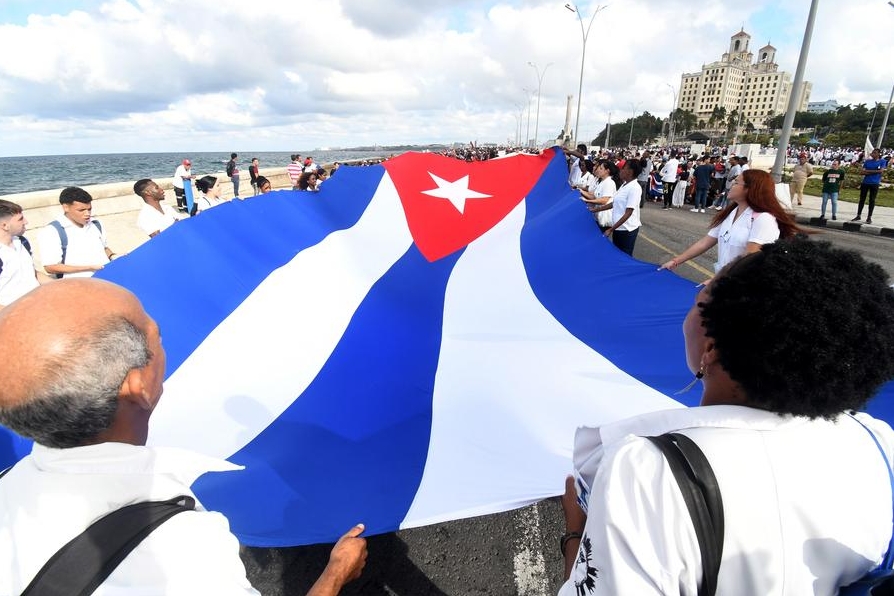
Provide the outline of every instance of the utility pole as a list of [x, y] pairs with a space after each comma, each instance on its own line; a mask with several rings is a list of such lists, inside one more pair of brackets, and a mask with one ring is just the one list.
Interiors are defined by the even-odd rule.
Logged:
[[605, 146], [607, 150], [610, 146], [611, 121], [611, 112], [608, 113], [608, 118], [606, 134], [606, 137]]
[[771, 173], [776, 183], [780, 183], [785, 162], [794, 119], [800, 98], [800, 92], [803, 80], [818, 4], [818, 0], [811, 0], [811, 3], [795, 76], [791, 89], [788, 106], [785, 116], [782, 130], [777, 147], [777, 153]]

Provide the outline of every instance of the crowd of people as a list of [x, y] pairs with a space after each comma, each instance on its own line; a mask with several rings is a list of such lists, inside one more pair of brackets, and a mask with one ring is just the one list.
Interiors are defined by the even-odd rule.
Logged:
[[[628, 204], [631, 191], [619, 192], [623, 184], [621, 173], [627, 163], [638, 162], [639, 209], [648, 201], [661, 204], [663, 210], [688, 207], [692, 213], [720, 212], [713, 217], [710, 234], [697, 244], [699, 251], [688, 254], [683, 261], [696, 256], [717, 244], [717, 237], [724, 239], [733, 221], [726, 222], [730, 216], [737, 222], [746, 205], [749, 213], [761, 214], [753, 221], [764, 221], [770, 214], [775, 221], [784, 221], [783, 238], [794, 219], [783, 210], [776, 197], [773, 181], [767, 172], [752, 173], [748, 157], [727, 153], [725, 148], [695, 155], [674, 147], [639, 151], [623, 149], [590, 153], [586, 145], [579, 145], [575, 150], [564, 148], [568, 160], [570, 185], [578, 190], [603, 233], [611, 235], [618, 247], [631, 252], [640, 223], [639, 210]], [[790, 193], [793, 204], [802, 205], [806, 181], [814, 174], [812, 160], [820, 161], [826, 168], [822, 174], [822, 221], [826, 216], [827, 204], [831, 203], [831, 218], [837, 220], [837, 201], [846, 173], [840, 156], [846, 156], [862, 177], [857, 216], [851, 221], [861, 221], [864, 204], [868, 204], [867, 224], [872, 224], [872, 216], [883, 172], [893, 165], [889, 155], [883, 158], [877, 148], [867, 155], [860, 151], [804, 148], [790, 151], [791, 168]], [[753, 251], [770, 238], [756, 231], [745, 244], [754, 242]], [[762, 225], [736, 223], [737, 236], [744, 229], [762, 230]], [[720, 258], [718, 270], [727, 260]], [[614, 235], [619, 226], [622, 231], [620, 236]], [[737, 186], [749, 190], [744, 194]], [[620, 201], [611, 200], [616, 193]], [[621, 239], [633, 237], [633, 242]]]
[[[585, 210], [618, 249], [632, 256], [646, 200], [672, 210], [691, 200], [695, 214], [715, 208], [705, 236], [658, 268], [670, 270], [716, 246], [715, 276], [701, 287], [683, 323], [684, 361], [702, 387], [701, 407], [657, 412], [582, 432], [575, 456], [580, 478], [569, 477], [562, 500], [566, 533], [560, 539], [566, 581], [559, 594], [697, 594], [709, 583], [721, 594], [836, 593], [877, 566], [891, 541], [891, 462], [894, 455], [894, 433], [888, 425], [865, 414], [855, 414], [894, 374], [894, 359], [865, 357], [894, 353], [894, 291], [883, 269], [858, 255], [809, 238], [777, 201], [773, 178], [738, 156], [700, 155], [691, 160], [676, 149], [592, 155], [582, 146], [569, 151], [569, 184], [579, 190]], [[90, 276], [114, 258], [101, 222], [92, 217], [92, 196], [80, 187], [68, 187], [59, 196], [62, 213], [37, 236], [46, 274], [35, 271], [22, 207], [0, 199], [0, 336], [21, 338], [0, 343], [0, 361], [12, 372], [0, 389], [0, 424], [36, 441], [31, 454], [0, 476], [0, 560], [12, 562], [9, 573], [0, 575], [0, 593], [20, 593], [64, 542], [105, 514], [134, 502], [180, 499], [192, 504], [151, 534], [103, 580], [113, 587], [140, 586], [145, 592], [258, 594], [246, 579], [237, 544], [222, 515], [204, 510], [189, 487], [198, 472], [232, 469], [231, 463], [145, 445], [150, 417], [162, 395], [165, 358], [158, 328], [133, 293]], [[710, 464], [722, 502], [721, 557], [710, 570], [703, 562], [703, 544], [669, 463], [649, 437], [693, 440]], [[193, 215], [221, 204], [221, 182], [216, 176], [195, 177], [185, 159], [175, 174], [179, 212], [163, 203], [164, 191], [153, 179], [139, 179], [132, 190], [145, 201], [137, 225], [152, 238], [188, 215], [189, 184], [197, 187]], [[339, 539], [311, 595], [333, 595], [362, 572], [367, 554], [360, 523]], [[324, 172], [312, 159], [294, 156], [288, 170], [293, 187], [312, 192], [335, 171]], [[874, 153], [859, 166], [869, 187], [889, 164]], [[271, 188], [252, 159], [251, 182], [259, 194]], [[844, 174], [834, 158], [822, 181], [839, 185]]]

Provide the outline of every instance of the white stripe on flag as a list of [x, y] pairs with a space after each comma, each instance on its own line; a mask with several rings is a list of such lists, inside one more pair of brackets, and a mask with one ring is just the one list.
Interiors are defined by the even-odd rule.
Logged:
[[[572, 335], [537, 300], [527, 280], [518, 243], [525, 216], [524, 201], [498, 225], [468, 247], [457, 264], [447, 286], [441, 351], [435, 386], [432, 431], [427, 461], [420, 487], [401, 527], [412, 527], [495, 512], [527, 504], [561, 492], [565, 476], [572, 471], [571, 456], [575, 429], [581, 425], [597, 425], [648, 411], [680, 407], [679, 403], [637, 381]], [[610, 305], [602, 304], [607, 316], [611, 316]], [[513, 495], [531, 495], [523, 502]], [[623, 303], [623, 295], [611, 299]]]
[[[225, 459], [243, 447], [275, 420], [309, 385], [329, 357], [372, 285], [407, 251], [412, 242], [401, 203], [390, 177], [386, 173], [357, 225], [331, 234], [318, 244], [299, 253], [289, 263], [274, 271], [206, 338], [165, 383], [165, 393], [150, 423], [149, 444], [186, 448]], [[197, 421], [203, 432], [195, 432]]]

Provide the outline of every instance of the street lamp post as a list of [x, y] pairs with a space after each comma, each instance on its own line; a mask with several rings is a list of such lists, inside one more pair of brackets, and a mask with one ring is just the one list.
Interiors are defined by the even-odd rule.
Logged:
[[527, 148], [530, 140], [530, 125], [531, 105], [531, 101], [534, 93], [526, 88], [522, 88], [526, 95], [527, 113], [527, 117], [526, 132], [524, 144]]
[[673, 104], [670, 119], [668, 131], [668, 144], [673, 146], [674, 136], [674, 118], [677, 102], [676, 90], [675, 87], [668, 83], [665, 83], [671, 90], [673, 94]]
[[639, 107], [644, 102], [639, 102], [635, 104], [631, 101], [631, 105], [633, 108], [633, 118], [631, 119], [629, 136], [628, 143], [628, 147], [632, 147], [632, 137], [635, 120], [637, 111]]
[[581, 66], [579, 82], [579, 89], [577, 101], [576, 117], [574, 131], [574, 145], [576, 146], [579, 133], [579, 122], [580, 112], [585, 59], [587, 38], [596, 15], [606, 6], [597, 6], [591, 17], [585, 32], [583, 24], [583, 19], [577, 6], [566, 2], [565, 8], [576, 14], [578, 18], [582, 35], [582, 47]]
[[535, 69], [538, 79], [537, 104], [535, 122], [535, 128], [534, 145], [539, 148], [538, 138], [539, 134], [539, 117], [541, 98], [542, 82], [547, 70], [554, 63], [548, 63], [541, 73], [536, 63], [529, 61], [527, 64]]

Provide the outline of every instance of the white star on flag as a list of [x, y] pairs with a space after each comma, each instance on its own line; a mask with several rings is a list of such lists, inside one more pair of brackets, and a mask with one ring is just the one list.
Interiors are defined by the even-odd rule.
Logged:
[[493, 195], [480, 193], [469, 189], [469, 174], [453, 182], [450, 182], [435, 175], [430, 172], [428, 173], [439, 188], [421, 192], [424, 194], [435, 197], [449, 200], [461, 214], [464, 212], [465, 200], [470, 199], [487, 198]]

